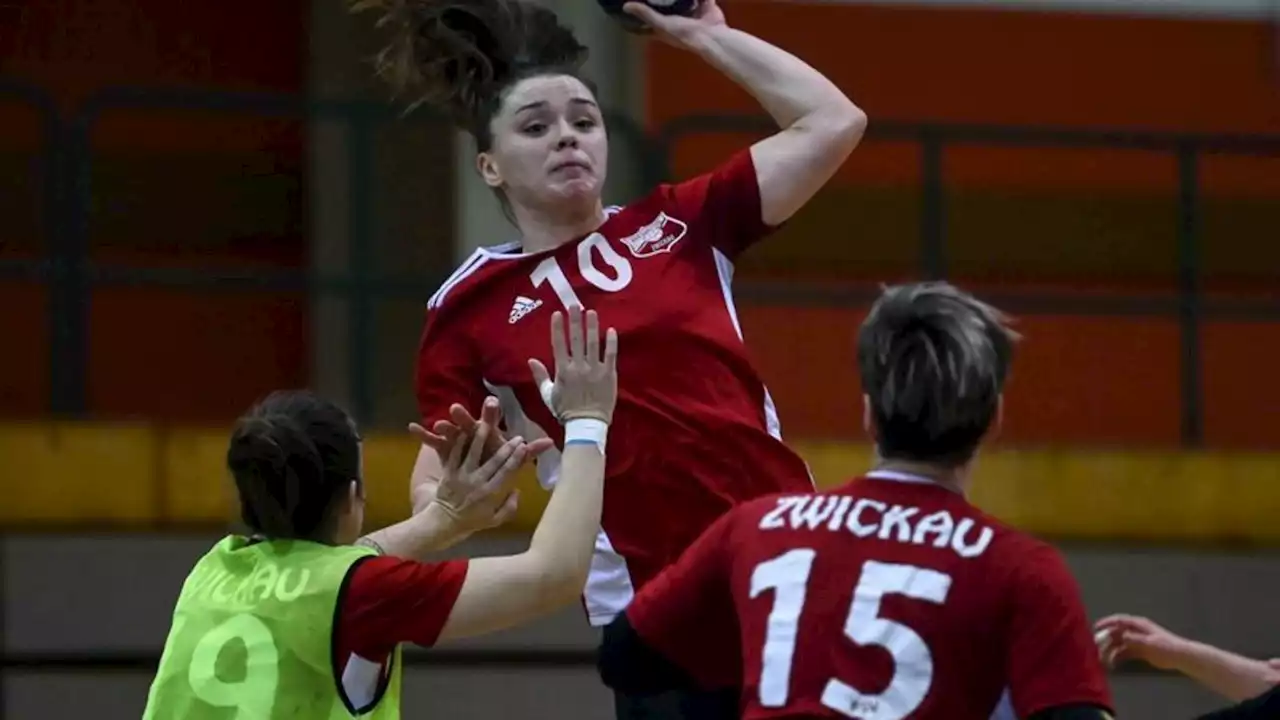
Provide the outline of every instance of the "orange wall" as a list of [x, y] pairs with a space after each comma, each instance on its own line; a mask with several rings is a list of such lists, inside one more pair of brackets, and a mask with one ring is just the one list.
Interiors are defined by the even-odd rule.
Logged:
[[[1017, 318], [1022, 338], [1007, 391], [1002, 442], [1035, 446], [1078, 445], [1170, 446], [1179, 443], [1181, 415], [1179, 366], [1168, 360], [1180, 356], [1177, 321], [1145, 318], [1110, 318], [1044, 315]], [[866, 309], [784, 308], [743, 304], [739, 314], [749, 346], [778, 405], [785, 436], [808, 439], [864, 440], [855, 348], [856, 331]], [[1280, 406], [1280, 383], [1274, 382], [1266, 362], [1280, 353], [1280, 324], [1211, 322], [1202, 329], [1205, 437], [1211, 448], [1280, 448], [1280, 421], [1274, 420], [1274, 409]]]
[[[1274, 30], [1264, 23], [1094, 16], [1082, 14], [745, 1], [725, 6], [731, 23], [794, 51], [830, 76], [877, 120], [1132, 129], [1180, 132], [1280, 134], [1280, 78], [1274, 58]], [[1174, 214], [1176, 163], [1167, 155], [1136, 151], [1011, 149], [965, 145], [945, 153], [952, 263], [974, 289], [1064, 287], [1123, 294], [1175, 289]], [[1024, 337], [1007, 396], [1005, 439], [1018, 444], [1173, 445], [1180, 437], [1180, 338], [1176, 318], [1032, 316], [1018, 318]], [[814, 205], [743, 262], [739, 279], [784, 279], [794, 282], [901, 280], [918, 272], [919, 149], [910, 142], [866, 142]], [[785, 432], [793, 437], [861, 438], [859, 392], [855, 383], [854, 338], [863, 310], [748, 307], [741, 308], [744, 329], [780, 407]], [[1253, 292], [1272, 297], [1280, 282], [1280, 258], [1273, 251], [1280, 227], [1280, 159], [1213, 157], [1204, 160], [1207, 281], [1214, 292]], [[1280, 324], [1211, 322], [1201, 332], [1206, 441], [1219, 447], [1280, 447], [1279, 385], [1257, 368], [1280, 351]], [[648, 100], [652, 127], [686, 114], [760, 113], [750, 97], [702, 63], [654, 42], [647, 49]], [[682, 139], [674, 148], [673, 169], [682, 176], [707, 169], [749, 137], [713, 134]]]
[[[1084, 126], [1108, 125], [1182, 131], [1261, 133], [1280, 131], [1280, 88], [1274, 56], [1274, 30], [1264, 22], [1185, 20], [1039, 12], [854, 5], [841, 3], [811, 4], [741, 0], [726, 6], [730, 23], [794, 51], [827, 74], [871, 112], [873, 118], [1007, 124]], [[749, 97], [711, 70], [677, 50], [652, 42], [648, 47], [648, 99], [652, 122], [658, 123], [689, 112], [757, 111]]]
[[[305, 267], [303, 188], [304, 133], [302, 121], [267, 120], [238, 115], [115, 110], [104, 115], [93, 136], [95, 201], [90, 240], [95, 261], [156, 266]], [[114, 86], [207, 88], [298, 93], [305, 89], [306, 0], [19, 0], [0, 11], [0, 75], [43, 87], [68, 115], [98, 90]], [[233, 295], [152, 289], [104, 288], [94, 292], [91, 320], [90, 413], [101, 417], [143, 416], [199, 419], [227, 417], [267, 388], [306, 382], [307, 310], [305, 295]], [[0, 281], [0, 303], [22, 311], [0, 314], [0, 335], [21, 338], [17, 352], [0, 353], [0, 414], [29, 415], [44, 410], [48, 395], [47, 319], [44, 315], [45, 291], [36, 285]], [[9, 199], [0, 201], [8, 212], [0, 235], [0, 259], [36, 256], [44, 251], [48, 236], [39, 216], [40, 187], [35, 176], [20, 171]], [[40, 145], [33, 112], [7, 101], [0, 105], [0, 169], [26, 168]], [[264, 196], [257, 189], [270, 185], [294, 189]]]

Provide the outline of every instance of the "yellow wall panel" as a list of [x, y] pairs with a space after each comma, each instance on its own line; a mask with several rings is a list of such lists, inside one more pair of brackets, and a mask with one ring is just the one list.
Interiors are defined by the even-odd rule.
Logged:
[[[1180, 542], [1221, 542], [1280, 543], [1280, 454], [1176, 453], [1067, 450], [1001, 450], [982, 455], [971, 495], [977, 504], [1013, 525], [1038, 534], [1062, 538]], [[156, 430], [140, 426], [46, 425], [0, 425], [0, 448], [7, 501], [0, 506], [0, 522], [11, 526], [92, 522], [133, 525], [222, 522], [232, 518], [234, 508], [224, 467], [226, 431], [193, 429]], [[410, 437], [394, 433], [370, 435], [365, 444], [368, 525], [376, 528], [408, 516], [408, 481], [418, 447]], [[800, 443], [797, 447], [808, 461], [820, 488], [833, 487], [869, 469], [873, 458], [869, 446], [834, 443]], [[549, 497], [528, 469], [519, 477], [520, 509], [508, 530], [528, 532], [535, 526]]]
[[0, 522], [12, 525], [95, 522], [149, 523], [160, 508], [155, 485], [149, 481], [155, 475], [156, 453], [153, 432], [142, 426], [118, 426], [104, 427], [56, 424], [0, 424], [0, 477], [4, 484], [4, 500], [0, 505]]
[[371, 526], [383, 526], [407, 518], [411, 510], [409, 498], [409, 481], [419, 445], [407, 435], [382, 435], [367, 437], [364, 446], [364, 464], [366, 488], [366, 523]]
[[163, 489], [165, 522], [219, 523], [233, 517], [231, 513], [234, 489], [225, 468], [228, 433], [194, 429], [176, 429], [157, 432], [157, 441], [162, 449], [161, 454], [163, 460], [157, 480]]

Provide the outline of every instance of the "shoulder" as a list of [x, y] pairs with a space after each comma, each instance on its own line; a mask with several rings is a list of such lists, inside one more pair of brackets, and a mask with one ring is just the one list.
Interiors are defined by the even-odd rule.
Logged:
[[494, 271], [505, 262], [519, 257], [519, 243], [514, 241], [498, 245], [478, 248], [463, 262], [454, 271], [427, 301], [427, 313], [436, 313], [446, 306], [447, 300], [451, 309], [459, 304], [457, 299], [464, 296], [472, 289], [483, 284], [494, 275]]
[[992, 561], [997, 563], [1010, 589], [1019, 593], [1046, 594], [1054, 595], [1075, 587], [1074, 577], [1063, 554], [1053, 545], [992, 519], [988, 519], [997, 530]]
[[360, 610], [370, 605], [385, 607], [398, 604], [396, 600], [403, 598], [411, 607], [435, 594], [456, 595], [466, 577], [468, 566], [467, 560], [456, 560], [428, 563], [388, 556], [370, 555], [357, 559], [351, 566], [344, 584], [343, 593], [348, 610]]

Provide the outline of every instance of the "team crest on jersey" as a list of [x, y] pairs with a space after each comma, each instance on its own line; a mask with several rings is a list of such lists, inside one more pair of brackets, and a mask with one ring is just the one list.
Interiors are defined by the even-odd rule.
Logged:
[[687, 224], [662, 212], [652, 221], [631, 235], [622, 239], [634, 257], [641, 258], [651, 257], [663, 252], [669, 252], [686, 235]]

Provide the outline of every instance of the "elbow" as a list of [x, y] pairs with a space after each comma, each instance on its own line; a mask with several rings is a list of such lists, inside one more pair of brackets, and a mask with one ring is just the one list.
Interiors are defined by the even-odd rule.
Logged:
[[587, 580], [590, 566], [590, 553], [580, 558], [572, 558], [545, 556], [537, 556], [535, 560], [535, 575], [538, 579], [538, 594], [542, 601], [541, 603], [549, 612], [574, 603], [580, 598]]
[[863, 110], [847, 98], [842, 98], [843, 101], [838, 108], [833, 108], [830, 123], [833, 142], [841, 152], [847, 155], [855, 149], [862, 139], [868, 126], [868, 116]]
[[868, 124], [868, 118], [865, 112], [845, 96], [840, 96], [810, 114], [797, 123], [797, 127], [815, 142], [823, 148], [822, 156], [833, 159], [838, 158], [841, 162], [850, 155], [860, 142], [864, 135]]

